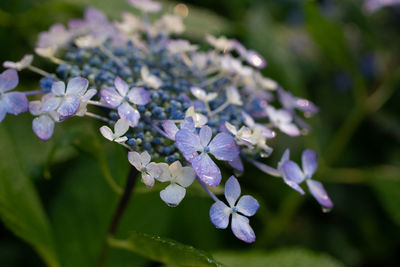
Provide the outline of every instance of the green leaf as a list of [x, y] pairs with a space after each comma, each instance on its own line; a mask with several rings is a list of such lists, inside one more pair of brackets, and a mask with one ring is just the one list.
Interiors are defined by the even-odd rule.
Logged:
[[130, 238], [127, 240], [109, 239], [110, 246], [134, 252], [147, 258], [167, 264], [176, 264], [180, 266], [223, 266], [213, 259], [212, 256], [203, 251], [198, 250], [190, 246], [184, 245], [173, 240], [136, 232], [132, 232]]
[[0, 216], [4, 223], [11, 231], [34, 247], [37, 252], [42, 258], [48, 266], [59, 266], [56, 254], [50, 225], [34, 187], [28, 177], [24, 172], [18, 157], [15, 152], [13, 141], [7, 132], [4, 126], [0, 126]]
[[343, 265], [335, 259], [328, 255], [313, 252], [305, 249], [297, 248], [284, 248], [268, 253], [261, 251], [237, 252], [224, 252], [214, 253], [215, 258], [228, 266], [233, 267], [251, 266], [252, 267], [294, 267], [292, 266], [301, 267], [338, 267]]

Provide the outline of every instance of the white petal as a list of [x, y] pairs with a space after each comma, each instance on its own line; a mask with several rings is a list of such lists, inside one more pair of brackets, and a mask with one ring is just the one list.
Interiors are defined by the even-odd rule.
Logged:
[[177, 183], [186, 188], [187, 187], [191, 185], [195, 179], [196, 176], [194, 171], [193, 168], [189, 167], [183, 167], [182, 170], [181, 175], [177, 176], [176, 179]]
[[160, 174], [156, 179], [161, 182], [164, 182], [171, 181], [171, 176], [168, 164], [166, 163], [158, 163], [159, 168], [160, 170]]
[[147, 151], [145, 151], [141, 153], [140, 156], [140, 160], [142, 164], [142, 166], [145, 166], [150, 163], [151, 159], [151, 157]]
[[144, 167], [142, 163], [140, 154], [138, 152], [134, 151], [128, 153], [128, 159], [132, 166], [133, 165], [137, 170], [142, 171], [140, 170]]
[[117, 121], [114, 127], [116, 137], [120, 137], [126, 133], [129, 129], [129, 122], [126, 120], [122, 118]]
[[160, 196], [163, 201], [169, 206], [174, 207], [178, 205], [183, 199], [185, 196], [186, 192], [185, 188], [182, 187], [176, 184], [170, 184], [170, 185], [160, 192]]
[[114, 140], [114, 135], [111, 129], [107, 126], [102, 126], [100, 129], [100, 131], [103, 136], [104, 137], [109, 140], [112, 141]]

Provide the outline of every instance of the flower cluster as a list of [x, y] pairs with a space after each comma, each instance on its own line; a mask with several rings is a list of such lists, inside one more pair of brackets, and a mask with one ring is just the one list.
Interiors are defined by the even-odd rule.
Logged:
[[[310, 127], [299, 115], [310, 116], [318, 112], [318, 108], [308, 100], [296, 97], [282, 88], [274, 81], [262, 75], [260, 70], [268, 64], [257, 52], [247, 49], [236, 40], [223, 37], [205, 36], [210, 50], [200, 52], [199, 47], [186, 40], [173, 37], [183, 32], [184, 28], [181, 17], [167, 14], [150, 24], [147, 14], [161, 11], [161, 4], [151, 0], [128, 0], [130, 4], [142, 12], [142, 17], [137, 17], [129, 13], [124, 13], [121, 21], [110, 22], [102, 12], [93, 8], [87, 9], [83, 19], [70, 20], [67, 27], [58, 23], [40, 35], [35, 52], [58, 65], [55, 73], [49, 73], [31, 65], [34, 57], [27, 55], [19, 62], [6, 62], [2, 65], [9, 69], [0, 74], [0, 121], [9, 113], [14, 115], [29, 111], [34, 116], [33, 131], [41, 140], [49, 140], [53, 134], [55, 125], [73, 116], [89, 116], [108, 124], [100, 127], [100, 132], [106, 139], [126, 147], [130, 164], [140, 172], [142, 181], [148, 187], [153, 187], [156, 181], [169, 184], [160, 193], [161, 198], [168, 206], [176, 206], [184, 199], [187, 189], [196, 179], [215, 202], [210, 209], [210, 221], [218, 228], [226, 228], [232, 214], [232, 231], [236, 237], [246, 242], [255, 242], [255, 236], [247, 217], [254, 215], [259, 207], [257, 200], [247, 195], [240, 197], [241, 189], [237, 178], [233, 176], [225, 183], [225, 195], [228, 205], [218, 199], [209, 187], [219, 186], [223, 180], [221, 167], [232, 168], [238, 175], [244, 172], [243, 159], [268, 174], [281, 178], [284, 182], [299, 193], [305, 194], [300, 185], [305, 180], [310, 192], [323, 207], [329, 210], [333, 205], [321, 183], [311, 179], [317, 167], [317, 157], [315, 151], [305, 150], [302, 157], [302, 169], [289, 158], [289, 149], [285, 152], [276, 169], [262, 162], [274, 151], [267, 143], [281, 132], [290, 136], [298, 136], [309, 131]], [[41, 89], [27, 92], [8, 92], [18, 85], [17, 71], [28, 69], [44, 76], [40, 81]], [[40, 99], [28, 101], [33, 95], [42, 95]], [[89, 106], [97, 113], [88, 111]]]

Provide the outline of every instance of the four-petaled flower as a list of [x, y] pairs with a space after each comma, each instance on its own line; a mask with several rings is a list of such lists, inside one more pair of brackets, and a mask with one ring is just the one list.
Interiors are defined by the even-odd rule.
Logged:
[[25, 94], [20, 92], [7, 92], [13, 89], [17, 86], [19, 81], [17, 71], [14, 69], [9, 69], [0, 74], [0, 123], [4, 119], [7, 113], [15, 115], [23, 113], [28, 110], [28, 101]]
[[155, 179], [159, 177], [161, 173], [161, 170], [157, 163], [153, 162], [149, 162], [151, 161], [151, 157], [147, 151], [145, 151], [140, 154], [137, 152], [129, 152], [128, 155], [128, 159], [131, 164], [141, 173], [142, 178], [142, 182], [148, 187], [153, 187], [154, 185]]
[[115, 124], [114, 128], [114, 132], [107, 126], [102, 126], [100, 129], [101, 134], [107, 139], [111, 141], [114, 141], [118, 143], [123, 143], [127, 141], [129, 139], [125, 136], [124, 136], [129, 129], [129, 122], [123, 118], [118, 120]]
[[[308, 149], [302, 152], [302, 171], [296, 163], [290, 160], [285, 161], [280, 168], [285, 179], [289, 180], [293, 184], [300, 184], [305, 180], [310, 191], [313, 196], [323, 207], [328, 208], [332, 208], [333, 204], [323, 186], [320, 182], [311, 179], [317, 168], [317, 155], [315, 151]], [[303, 191], [298, 189], [290, 185], [301, 193]]]
[[123, 117], [130, 122], [130, 126], [134, 127], [137, 125], [140, 118], [140, 114], [137, 109], [132, 106], [132, 104], [142, 105], [146, 105], [150, 100], [151, 96], [149, 92], [144, 89], [140, 87], [135, 87], [129, 90], [129, 85], [119, 77], [116, 77], [114, 82], [115, 88], [110, 87], [104, 88], [100, 91], [101, 96], [104, 101], [112, 107], [118, 108], [118, 113], [122, 119]]
[[160, 196], [163, 201], [168, 205], [174, 207], [178, 205], [182, 201], [185, 196], [186, 192], [185, 188], [191, 185], [195, 179], [195, 173], [192, 167], [182, 167], [180, 161], [176, 161], [169, 166], [165, 163], [160, 163], [159, 166], [161, 170], [161, 175], [156, 179], [162, 182], [171, 182], [168, 186], [160, 192]]
[[277, 110], [274, 108], [270, 106], [269, 105], [266, 109], [269, 118], [272, 124], [283, 132], [291, 136], [296, 136], [300, 135], [300, 131], [297, 126], [293, 123], [292, 122], [292, 115], [286, 110], [280, 109], [282, 110]]
[[227, 206], [223, 201], [218, 201], [213, 204], [210, 209], [210, 218], [212, 222], [217, 228], [224, 229], [228, 227], [230, 216], [232, 215], [231, 227], [234, 234], [238, 239], [249, 243], [254, 242], [256, 237], [253, 230], [249, 224], [249, 219], [245, 216], [253, 216], [259, 208], [259, 204], [256, 199], [249, 195], [240, 196], [241, 190], [238, 180], [232, 175], [225, 184], [225, 197], [230, 206]]
[[150, 88], [157, 89], [158, 89], [161, 87], [162, 83], [161, 79], [160, 79], [156, 76], [150, 73], [149, 69], [145, 66], [144, 65], [141, 69], [140, 73], [141, 73], [142, 82]]
[[203, 126], [200, 130], [199, 135], [187, 129], [182, 129], [177, 132], [175, 138], [177, 147], [187, 159], [189, 159], [198, 177], [205, 183], [210, 186], [217, 186], [221, 180], [221, 174], [220, 170], [208, 154], [214, 155], [218, 160], [231, 161], [237, 157], [240, 151], [233, 137], [226, 133], [219, 133], [211, 140], [212, 136], [212, 132], [211, 128], [207, 126]]
[[30, 66], [33, 60], [33, 55], [29, 54], [25, 55], [24, 56], [19, 62], [6, 61], [3, 63], [3, 67], [15, 69], [19, 71], [26, 68]]
[[49, 140], [52, 136], [54, 131], [55, 122], [60, 122], [59, 115], [54, 109], [48, 109], [44, 108], [44, 106], [50, 98], [54, 98], [52, 94], [46, 94], [41, 101], [31, 101], [29, 104], [29, 110], [32, 115], [37, 116], [32, 123], [32, 128], [34, 132], [41, 140], [45, 141]]

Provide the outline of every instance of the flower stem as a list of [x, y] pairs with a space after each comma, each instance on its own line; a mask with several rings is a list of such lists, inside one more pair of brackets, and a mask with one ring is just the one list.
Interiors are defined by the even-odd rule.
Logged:
[[113, 121], [108, 119], [108, 118], [89, 112], [86, 112], [85, 115], [86, 116], [94, 118], [105, 122], [110, 123]]
[[107, 240], [114, 237], [120, 223], [122, 217], [127, 207], [133, 191], [139, 173], [135, 168], [131, 166], [124, 189], [124, 191], [115, 210], [107, 231], [99, 258], [98, 259], [97, 266], [104, 266], [106, 262], [109, 250], [109, 246]]
[[26, 68], [30, 70], [31, 70], [31, 71], [36, 73], [45, 77], [48, 76], [52, 75], [51, 74], [37, 67], [31, 65]]
[[210, 190], [204, 182], [200, 180], [201, 179], [196, 176], [196, 179], [205, 190], [215, 202], [218, 202], [219, 200], [215, 195], [214, 193], [210, 191]]

